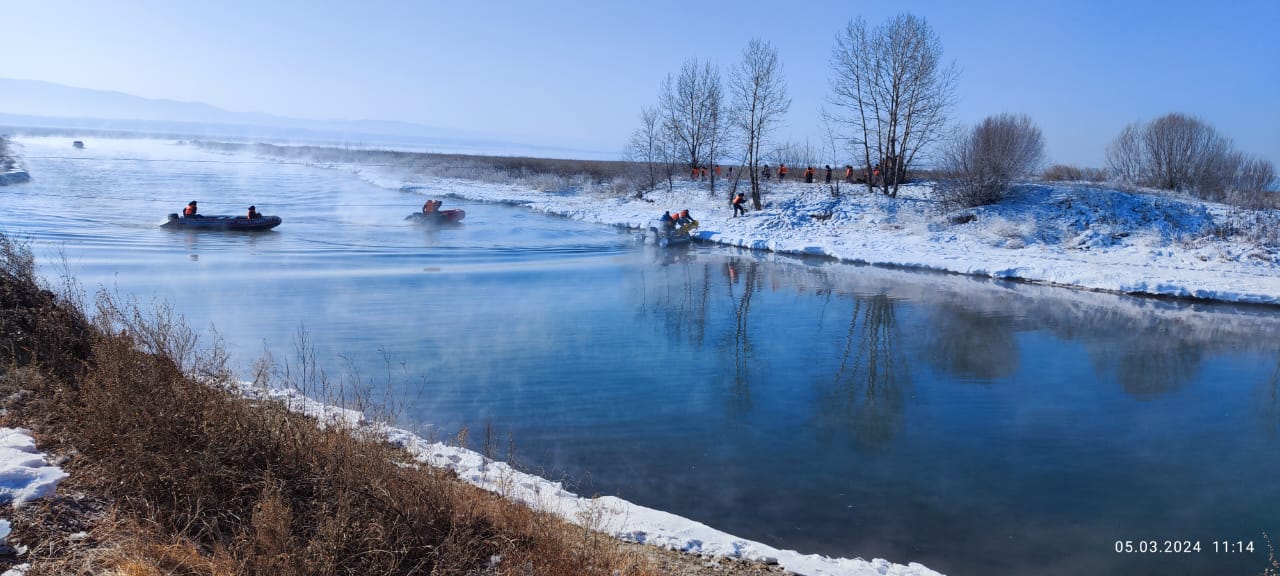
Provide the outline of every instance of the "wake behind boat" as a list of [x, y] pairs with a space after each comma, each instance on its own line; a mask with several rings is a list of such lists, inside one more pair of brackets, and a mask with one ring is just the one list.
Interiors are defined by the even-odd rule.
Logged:
[[224, 215], [184, 217], [172, 212], [161, 226], [172, 229], [263, 231], [272, 229], [282, 223], [282, 219], [278, 216], [259, 216], [255, 218], [249, 218], [245, 216], [228, 216]]

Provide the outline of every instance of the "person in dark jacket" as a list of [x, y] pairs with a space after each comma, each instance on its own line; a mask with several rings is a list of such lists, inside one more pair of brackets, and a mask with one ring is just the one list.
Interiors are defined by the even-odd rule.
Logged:
[[199, 218], [197, 201], [192, 200], [184, 209], [182, 213], [184, 217], [191, 218]]

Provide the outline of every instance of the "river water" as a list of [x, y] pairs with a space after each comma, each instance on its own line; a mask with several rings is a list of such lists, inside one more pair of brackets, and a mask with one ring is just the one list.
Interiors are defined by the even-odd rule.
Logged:
[[[468, 427], [470, 445], [482, 449], [488, 428], [492, 453], [588, 493], [610, 494], [695, 519], [739, 536], [809, 553], [920, 562], [948, 574], [1244, 574], [1261, 572], [1268, 560], [1264, 531], [1280, 536], [1280, 314], [1274, 309], [1186, 304], [774, 256], [703, 245], [665, 250], [637, 243], [631, 232], [531, 213], [519, 207], [446, 200], [444, 207], [467, 210], [464, 227], [430, 230], [402, 219], [421, 206], [424, 196], [370, 185], [342, 167], [323, 168], [211, 154], [164, 141], [87, 139], [83, 151], [71, 148], [71, 138], [19, 139], [33, 181], [0, 189], [0, 225], [11, 237], [30, 238], [44, 276], [54, 285], [67, 270], [89, 291], [102, 288], [150, 306], [166, 301], [194, 328], [223, 340], [241, 377], [253, 379], [255, 361], [269, 353], [277, 377], [324, 371], [327, 389], [392, 407], [400, 423], [441, 439]], [[240, 214], [251, 204], [285, 222], [267, 233], [174, 232], [157, 226], [193, 198], [205, 214]], [[1226, 552], [1238, 543], [1253, 543], [1254, 552]], [[1185, 541], [1201, 549], [1176, 554]]]

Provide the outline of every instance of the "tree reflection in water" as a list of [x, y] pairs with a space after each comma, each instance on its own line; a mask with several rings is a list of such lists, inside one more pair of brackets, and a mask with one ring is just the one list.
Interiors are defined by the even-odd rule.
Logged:
[[835, 427], [847, 429], [854, 443], [865, 448], [878, 448], [886, 446], [903, 427], [905, 399], [910, 385], [910, 376], [900, 340], [896, 301], [885, 294], [877, 294], [872, 296], [855, 298], [840, 364], [830, 385], [819, 393], [819, 417], [824, 428]]
[[1012, 376], [1018, 369], [1020, 362], [1020, 354], [1015, 337], [1017, 329], [1014, 319], [1004, 314], [979, 312], [957, 303], [944, 303], [930, 317], [930, 331], [926, 336], [925, 350], [928, 362], [939, 369], [964, 380], [988, 382]]

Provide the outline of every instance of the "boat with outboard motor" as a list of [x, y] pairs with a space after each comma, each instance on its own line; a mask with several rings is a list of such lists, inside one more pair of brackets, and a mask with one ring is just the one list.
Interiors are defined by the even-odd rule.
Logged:
[[682, 225], [677, 226], [666, 223], [660, 220], [653, 220], [649, 226], [649, 232], [652, 236], [655, 244], [665, 247], [667, 246], [687, 244], [693, 240], [693, 232], [698, 226], [698, 222], [694, 220]]
[[404, 219], [409, 220], [422, 224], [431, 225], [447, 225], [460, 224], [465, 217], [465, 211], [461, 209], [451, 209], [449, 210], [440, 210], [432, 213], [418, 212], [412, 213]]
[[249, 218], [245, 216], [197, 216], [187, 217], [174, 213], [170, 213], [165, 223], [161, 224], [161, 227], [173, 229], [200, 230], [206, 230], [263, 231], [272, 229], [282, 223], [282, 219], [278, 216], [259, 216], [255, 218]]

